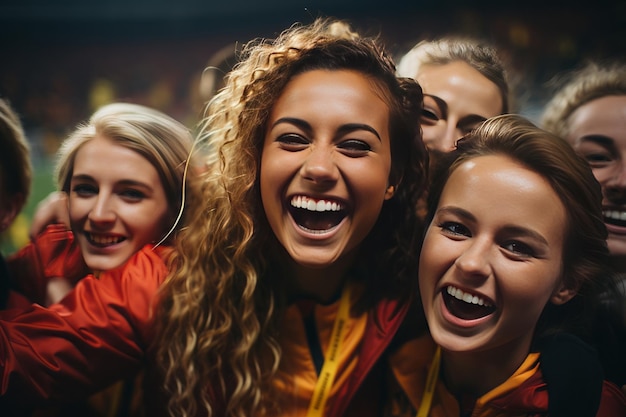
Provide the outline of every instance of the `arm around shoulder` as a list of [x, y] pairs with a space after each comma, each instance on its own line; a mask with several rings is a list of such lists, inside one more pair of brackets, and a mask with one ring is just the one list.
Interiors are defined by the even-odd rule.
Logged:
[[133, 256], [124, 268], [102, 274], [98, 279], [90, 275], [79, 282], [75, 288], [63, 301], [48, 308], [35, 305], [23, 312], [9, 311], [0, 313], [0, 407], [33, 406], [39, 401], [74, 399], [86, 396], [105, 387], [116, 380], [132, 375], [140, 369], [149, 341], [152, 312], [158, 288], [167, 276], [163, 250], [154, 251], [146, 247]]

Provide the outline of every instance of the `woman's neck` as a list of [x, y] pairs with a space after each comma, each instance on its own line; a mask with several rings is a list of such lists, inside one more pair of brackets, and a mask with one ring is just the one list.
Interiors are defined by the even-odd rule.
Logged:
[[479, 398], [504, 382], [516, 371], [526, 358], [529, 353], [530, 341], [522, 343], [518, 341], [493, 349], [477, 352], [453, 352], [442, 350], [442, 376], [445, 384], [449, 391], [457, 397], [468, 396], [475, 398]]
[[287, 289], [289, 298], [293, 299], [300, 298], [309, 298], [323, 304], [333, 302], [341, 291], [345, 282], [348, 278], [348, 273], [353, 261], [352, 256], [345, 259], [340, 260], [325, 268], [312, 268], [297, 264], [290, 259], [289, 262], [283, 263], [285, 267], [283, 272], [286, 274], [288, 287]]

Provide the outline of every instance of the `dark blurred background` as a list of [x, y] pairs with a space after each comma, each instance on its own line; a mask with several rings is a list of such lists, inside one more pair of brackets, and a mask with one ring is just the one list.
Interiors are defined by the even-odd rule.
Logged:
[[419, 40], [447, 34], [465, 34], [490, 40], [501, 49], [511, 64], [517, 84], [518, 111], [535, 120], [548, 97], [546, 83], [559, 72], [572, 68], [587, 59], [625, 58], [626, 54], [626, 0], [599, 0], [585, 2], [529, 1], [507, 2], [503, 1], [347, 0], [228, 0], [221, 2], [205, 0], [0, 0], [0, 96], [9, 100], [21, 116], [32, 147], [36, 174], [35, 187], [24, 216], [15, 226], [12, 245], [22, 245], [30, 216], [36, 203], [54, 188], [51, 173], [54, 154], [60, 142], [81, 121], [87, 118], [97, 106], [115, 100], [131, 101], [161, 109], [194, 129], [209, 91], [202, 81], [203, 69], [222, 54], [228, 55], [236, 46], [258, 37], [272, 37], [295, 22], [307, 23], [319, 16], [331, 16], [349, 20], [356, 29], [367, 35], [378, 35], [397, 58]]

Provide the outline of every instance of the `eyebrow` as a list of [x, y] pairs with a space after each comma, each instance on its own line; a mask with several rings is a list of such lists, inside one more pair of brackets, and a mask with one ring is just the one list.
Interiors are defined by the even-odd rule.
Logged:
[[[548, 244], [547, 240], [539, 233], [531, 229], [525, 227], [513, 225], [508, 225], [503, 228], [504, 232], [513, 234], [517, 235], [526, 236], [535, 240], [545, 245], [549, 245]], [[436, 212], [437, 214], [444, 213], [449, 213], [468, 220], [475, 223], [477, 220], [473, 214], [466, 210], [462, 208], [454, 206], [446, 206], [439, 208]]]
[[[449, 109], [446, 101], [439, 97], [435, 95], [425, 93], [424, 96], [429, 97], [435, 101], [437, 105], [447, 118], [448, 116]], [[478, 122], [482, 122], [488, 119], [487, 117], [477, 114], [469, 114], [461, 119], [459, 122], [461, 124], [470, 124]]]
[[[347, 123], [339, 127], [338, 131], [341, 135], [355, 131], [362, 130], [368, 131], [373, 134], [382, 142], [380, 135], [372, 126], [366, 124], [358, 123]], [[277, 120], [272, 124], [272, 128], [280, 124], [285, 123], [294, 125], [310, 133], [313, 130], [311, 125], [304, 120], [297, 118], [288, 117], [284, 117]]]
[[592, 142], [597, 144], [608, 148], [615, 149], [615, 140], [610, 137], [603, 135], [586, 135], [576, 140], [580, 143], [585, 142]]
[[435, 95], [423, 93], [425, 97], [429, 97], [434, 100], [437, 105], [442, 113], [446, 113], [445, 114], [447, 118], [448, 109], [448, 106], [446, 101], [439, 97]]

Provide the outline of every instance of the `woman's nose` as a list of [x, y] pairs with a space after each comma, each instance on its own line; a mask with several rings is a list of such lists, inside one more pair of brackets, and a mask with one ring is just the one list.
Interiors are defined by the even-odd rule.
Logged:
[[450, 152], [455, 149], [456, 143], [463, 135], [462, 131], [453, 124], [449, 122], [444, 131], [443, 131], [441, 136], [434, 141], [431, 145], [431, 149], [432, 149], [441, 153], [446, 153]]
[[456, 260], [455, 264], [458, 269], [463, 272], [464, 276], [469, 278], [476, 277], [488, 277], [491, 273], [491, 267], [489, 257], [489, 253], [491, 245], [489, 243], [480, 241], [475, 241], [470, 244]]
[[322, 184], [337, 181], [339, 173], [338, 168], [334, 160], [332, 149], [327, 146], [314, 146], [308, 151], [309, 153], [305, 160], [300, 171], [303, 178], [318, 184]]
[[88, 217], [90, 221], [101, 223], [111, 222], [115, 221], [116, 216], [114, 211], [112, 207], [112, 203], [110, 198], [106, 196], [99, 195], [96, 199], [94, 205], [90, 211]]
[[604, 194], [607, 199], [612, 203], [618, 205], [622, 205], [626, 204], [626, 164], [622, 163], [616, 169], [613, 176], [604, 184]]

